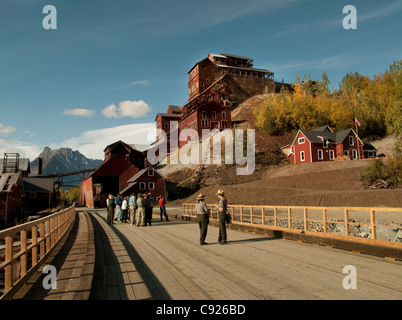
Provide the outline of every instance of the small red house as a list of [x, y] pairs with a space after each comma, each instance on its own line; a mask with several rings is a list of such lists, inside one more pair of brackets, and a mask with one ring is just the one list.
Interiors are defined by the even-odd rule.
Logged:
[[[352, 128], [337, 132], [333, 132], [329, 126], [324, 126], [311, 130], [299, 130], [293, 142], [289, 145], [282, 147], [282, 151], [286, 154], [290, 162], [294, 164], [325, 161], [342, 160], [355, 160], [367, 158], [369, 154], [364, 148], [365, 144], [356, 134]], [[375, 148], [370, 151], [370, 156], [375, 156], [376, 152]], [[373, 146], [368, 144], [367, 144], [367, 146]]]
[[153, 199], [157, 199], [161, 196], [167, 197], [166, 196], [165, 177], [151, 166], [140, 171], [130, 179], [128, 180], [129, 186], [120, 192], [124, 196], [128, 196], [133, 193], [137, 195], [139, 193], [147, 194], [151, 192]]
[[6, 228], [10, 227], [14, 225], [14, 221], [17, 217], [21, 209], [22, 202], [22, 198], [24, 195], [24, 189], [22, 175], [22, 171], [15, 172], [6, 172], [0, 173], [0, 229]]

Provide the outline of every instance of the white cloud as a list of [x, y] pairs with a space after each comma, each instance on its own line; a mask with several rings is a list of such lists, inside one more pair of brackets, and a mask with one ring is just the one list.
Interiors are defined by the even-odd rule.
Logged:
[[108, 118], [115, 118], [128, 117], [137, 118], [142, 117], [147, 115], [147, 113], [151, 111], [151, 107], [146, 103], [142, 100], [136, 101], [125, 100], [120, 102], [118, 107], [114, 104], [109, 105], [102, 110], [102, 115]]
[[43, 149], [43, 147], [30, 142], [18, 141], [17, 141], [13, 139], [11, 140], [0, 140], [0, 155], [3, 155], [5, 153], [17, 153], [19, 154], [21, 158], [28, 158], [32, 161], [37, 157], [38, 157], [40, 153]]
[[8, 134], [12, 133], [16, 131], [16, 128], [12, 126], [6, 126], [1, 123], [0, 124], [0, 135], [5, 136], [10, 135]]
[[79, 136], [68, 139], [57, 145], [52, 145], [51, 148], [69, 147], [74, 150], [78, 150], [87, 157], [93, 159], [104, 159], [104, 154], [103, 152], [106, 146], [120, 140], [128, 144], [137, 144], [148, 145], [155, 141], [155, 122], [151, 123], [139, 123], [101, 129], [95, 130], [89, 130], [84, 132]]
[[123, 88], [124, 88], [137, 85], [142, 85], [144, 86], [149, 85], [150, 81], [148, 80], [136, 80], [138, 81], [134, 81], [130, 83], [126, 84], [120, 87]]
[[86, 117], [90, 117], [94, 115], [95, 113], [95, 111], [93, 110], [78, 108], [74, 108], [76, 109], [65, 109], [63, 113], [63, 114], [68, 115], [79, 116]]

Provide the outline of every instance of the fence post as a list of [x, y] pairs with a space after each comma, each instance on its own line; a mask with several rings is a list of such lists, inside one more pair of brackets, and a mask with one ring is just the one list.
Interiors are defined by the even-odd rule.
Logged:
[[349, 232], [348, 219], [348, 209], [345, 208], [344, 211], [345, 227], [345, 236], [349, 236]]
[[32, 232], [32, 252], [32, 267], [36, 265], [38, 260], [37, 258], [38, 256], [38, 249], [36, 243], [37, 245], [37, 226], [32, 226], [31, 232]]
[[288, 211], [288, 228], [292, 228], [291, 225], [291, 209], [289, 206]]
[[253, 224], [253, 208], [251, 205], [250, 210], [250, 223]]
[[240, 207], [240, 218], [242, 224], [243, 222], [243, 207]]
[[265, 225], [265, 220], [264, 211], [264, 207], [262, 207], [262, 225]]
[[304, 230], [306, 231], [308, 230], [307, 225], [307, 208], [304, 208]]
[[277, 227], [277, 209], [275, 206], [274, 211], [274, 226]]
[[13, 283], [13, 237], [8, 235], [5, 239], [5, 261], [10, 263], [5, 267], [5, 292], [6, 292], [12, 287]]
[[327, 233], [327, 210], [325, 207], [323, 210], [323, 225], [324, 233]]
[[371, 227], [371, 231], [372, 239], [374, 240], [376, 239], [376, 235], [375, 218], [375, 213], [374, 209], [370, 209], [370, 213]]
[[21, 269], [20, 273], [21, 277], [25, 275], [27, 271], [27, 232], [26, 230], [22, 230], [20, 234], [20, 246], [21, 256], [20, 261]]

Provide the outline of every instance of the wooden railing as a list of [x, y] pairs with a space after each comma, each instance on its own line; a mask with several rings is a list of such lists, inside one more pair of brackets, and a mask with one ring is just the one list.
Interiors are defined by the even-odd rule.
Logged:
[[[228, 205], [228, 211], [232, 216], [232, 223], [239, 225], [252, 225], [262, 228], [329, 237], [380, 245], [390, 247], [402, 248], [402, 239], [396, 236], [402, 237], [402, 208], [376, 208], [354, 207], [314, 207], [292, 206], [263, 206], [241, 205]], [[184, 203], [182, 206], [182, 215], [195, 218], [195, 204]], [[217, 208], [215, 204], [207, 204], [210, 211], [210, 219], [217, 220]], [[394, 240], [390, 239], [390, 235], [395, 234]]]
[[43, 218], [30, 222], [0, 231], [0, 299], [7, 299], [15, 293], [43, 263], [63, 237], [70, 229], [75, 219], [75, 205], [71, 205], [73, 206]]

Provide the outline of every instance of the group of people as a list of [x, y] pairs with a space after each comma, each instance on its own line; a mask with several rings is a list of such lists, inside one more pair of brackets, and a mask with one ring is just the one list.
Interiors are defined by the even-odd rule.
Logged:
[[[144, 194], [139, 193], [138, 195], [132, 194], [128, 197], [123, 198], [120, 194], [115, 197], [110, 193], [107, 202], [107, 223], [111, 225], [116, 220], [119, 222], [127, 222], [128, 218], [131, 225], [144, 226], [151, 225], [154, 201], [151, 194], [152, 193]], [[218, 190], [216, 194], [218, 198], [217, 206], [219, 226], [218, 243], [221, 244], [227, 244], [227, 238], [226, 225], [230, 216], [227, 210], [227, 200], [223, 190]], [[205, 202], [206, 196], [203, 194], [198, 194], [197, 201], [195, 208], [197, 216], [197, 220], [200, 230], [200, 245], [208, 245], [205, 241], [209, 222], [210, 208], [209, 210]], [[166, 211], [166, 202], [162, 194], [159, 199], [160, 217], [163, 222], [163, 214], [168, 222], [169, 220]]]
[[[128, 219], [131, 225], [144, 226], [151, 225], [154, 202], [154, 200], [151, 193], [145, 194], [140, 193], [136, 195], [133, 193], [128, 197], [123, 198], [121, 194], [119, 194], [115, 197], [110, 193], [107, 200], [107, 223], [111, 225], [115, 220], [118, 222], [127, 222]], [[163, 213], [167, 221], [169, 222], [166, 211], [166, 202], [163, 196], [161, 194], [159, 201], [160, 213], [161, 221], [163, 221]]]
[[[207, 231], [209, 222], [209, 218], [210, 210], [207, 206], [205, 202], [206, 196], [203, 194], [199, 194], [197, 198], [197, 202], [195, 206], [197, 217], [197, 222], [199, 223], [200, 233], [200, 245], [208, 245], [205, 241], [207, 235]], [[223, 190], [218, 190], [216, 194], [218, 197], [217, 209], [218, 209], [219, 232], [218, 237], [218, 243], [222, 245], [227, 244], [227, 239], [226, 224], [228, 220], [227, 204], [227, 200]]]

